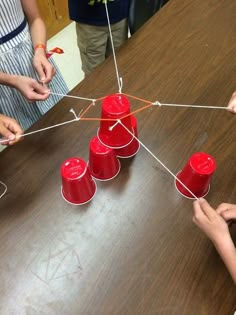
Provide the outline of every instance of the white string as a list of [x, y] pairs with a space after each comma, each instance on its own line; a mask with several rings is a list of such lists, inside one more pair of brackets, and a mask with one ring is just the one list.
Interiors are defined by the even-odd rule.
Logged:
[[[37, 133], [51, 129], [64, 125], [69, 124], [76, 121], [79, 121], [80, 119], [79, 115], [76, 115], [73, 109], [71, 109], [70, 112], [72, 112], [75, 117], [74, 119], [67, 121], [44, 128], [30, 132], [20, 135], [18, 135], [15, 137], [16, 139], [24, 137]], [[8, 139], [3, 139], [5, 140], [0, 140], [0, 144], [2, 143], [6, 143], [6, 141], [11, 141]]]
[[212, 106], [196, 105], [179, 104], [173, 104], [161, 103], [158, 101], [155, 102], [151, 104], [161, 106], [178, 107], [182, 107], [197, 108], [214, 109], [220, 109], [229, 110], [228, 107], [224, 107]]
[[70, 111], [75, 117], [76, 120], [78, 121], [80, 118], [80, 116], [83, 111], [83, 108], [80, 112], [79, 115], [76, 114], [73, 108], [71, 108]]
[[119, 93], [122, 93], [122, 86], [123, 84], [122, 79], [119, 75], [117, 64], [116, 56], [114, 46], [113, 38], [112, 34], [110, 21], [107, 5], [107, 0], [105, 0], [105, 6], [107, 18], [109, 31], [110, 35], [111, 44], [112, 48], [114, 61], [116, 74], [118, 83]]
[[122, 77], [119, 77], [120, 86], [119, 88], [119, 92], [121, 95], [123, 86], [123, 81]]
[[65, 94], [56, 93], [52, 92], [50, 92], [51, 95], [55, 95], [65, 97], [77, 99], [86, 100], [93, 102], [93, 103], [96, 102], [96, 99], [86, 98], [85, 97], [73, 96]]
[[5, 189], [4, 192], [0, 195], [0, 199], [6, 194], [7, 190], [7, 186], [8, 185], [4, 184], [1, 180], [0, 183], [3, 187], [4, 186]]
[[[72, 120], [71, 120], [58, 124], [44, 128], [34, 131], [26, 133], [25, 134], [16, 136], [16, 139], [19, 138], [34, 134], [40, 132], [50, 129], [54, 128], [71, 123], [80, 120], [80, 115], [83, 110], [82, 109], [78, 116], [76, 114], [73, 108], [69, 111], [76, 117]], [[0, 199], [6, 194], [7, 190], [8, 189], [6, 184], [5, 184], [1, 181], [0, 180], [0, 184], [4, 186], [5, 188], [4, 192], [0, 195]], [[0, 140], [0, 143], [6, 143], [6, 139], [2, 140]]]
[[176, 180], [197, 200], [199, 200], [199, 199], [187, 186], [183, 184], [173, 172], [159, 159], [139, 140], [123, 123], [119, 120], [117, 120], [130, 134], [131, 135], [137, 140], [148, 153], [164, 167], [175, 179]]
[[115, 128], [118, 123], [119, 125], [119, 121], [118, 121], [113, 125], [108, 128], [111, 132], [113, 130], [114, 128], [114, 126]]

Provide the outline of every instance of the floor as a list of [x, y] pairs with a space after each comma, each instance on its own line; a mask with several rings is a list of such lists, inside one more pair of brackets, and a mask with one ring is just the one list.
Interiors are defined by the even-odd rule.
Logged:
[[79, 51], [77, 44], [75, 26], [75, 22], [73, 22], [70, 24], [60, 32], [53, 37], [48, 41], [47, 46], [48, 50], [52, 49], [56, 47], [62, 48], [64, 50], [64, 54], [54, 54], [53, 57], [66, 82], [69, 89], [70, 90], [76, 86], [84, 77], [84, 75], [81, 69], [81, 61]]

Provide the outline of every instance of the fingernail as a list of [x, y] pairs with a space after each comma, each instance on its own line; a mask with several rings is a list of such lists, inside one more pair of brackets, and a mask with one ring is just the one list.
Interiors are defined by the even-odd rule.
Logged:
[[9, 138], [9, 140], [14, 140], [15, 138], [15, 136], [14, 135], [10, 135]]
[[43, 77], [39, 80], [43, 81], [47, 78]]

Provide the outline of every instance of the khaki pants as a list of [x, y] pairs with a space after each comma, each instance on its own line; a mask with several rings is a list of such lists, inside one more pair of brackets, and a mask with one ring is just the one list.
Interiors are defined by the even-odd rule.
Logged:
[[[90, 73], [95, 67], [104, 61], [106, 57], [112, 53], [112, 48], [110, 39], [108, 26], [96, 26], [79, 23], [76, 23], [77, 42], [80, 52], [82, 64], [82, 69], [86, 75]], [[127, 18], [117, 23], [111, 25], [112, 35], [115, 49], [125, 42], [128, 37], [128, 23]]]

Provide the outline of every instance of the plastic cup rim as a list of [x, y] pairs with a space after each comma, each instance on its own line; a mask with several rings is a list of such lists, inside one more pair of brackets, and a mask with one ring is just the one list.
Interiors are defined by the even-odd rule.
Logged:
[[[113, 177], [105, 179], [101, 179], [96, 177], [93, 175], [92, 174], [90, 170], [90, 173], [94, 180], [102, 181], [103, 182], [111, 180], [115, 178], [120, 172], [121, 168], [121, 164], [119, 160], [117, 159], [119, 166], [119, 168], [117, 172]], [[89, 160], [87, 164], [89, 165]]]
[[[186, 198], [191, 200], [195, 200], [197, 198], [193, 197], [185, 196], [177, 187], [177, 183], [176, 185], [177, 180], [175, 179], [174, 178], [175, 187], [179, 194]], [[210, 189], [210, 183], [207, 191], [203, 196], [195, 196], [198, 198], [203, 198], [209, 193]], [[176, 174], [176, 178], [177, 176], [181, 171], [180, 171]]]
[[140, 149], [140, 144], [138, 141], [138, 147], [136, 151], [137, 152], [135, 152], [131, 155], [127, 156], [123, 156], [117, 155], [118, 158], [122, 158], [127, 159], [125, 158], [130, 158], [136, 155]]
[[[83, 177], [85, 174], [87, 170], [87, 164], [86, 167], [83, 172], [84, 173], [81, 173], [78, 177], [72, 178], [68, 178], [63, 175], [61, 171], [61, 176], [67, 181], [72, 181], [77, 180]], [[81, 160], [83, 160], [85, 162], [82, 158]], [[65, 162], [64, 160], [63, 164]]]
[[[197, 152], [193, 154], [192, 155], [189, 159], [189, 161], [188, 161], [191, 168], [194, 173], [199, 175], [206, 176], [210, 176], [215, 172], [216, 168], [216, 162], [213, 156], [207, 153], [203, 152]], [[210, 172], [206, 173], [205, 173], [195, 170], [192, 162], [192, 157], [197, 155], [198, 154], [204, 154], [208, 156], [212, 160], [213, 164], [213, 168]]]
[[96, 181], [92, 178], [93, 181], [95, 185], [95, 189], [94, 193], [90, 199], [89, 200], [82, 203], [74, 203], [66, 199], [66, 198], [63, 193], [63, 188], [61, 185], [61, 194], [64, 200], [68, 203], [72, 205], [83, 205], [89, 203], [94, 197], [97, 191], [97, 186]]
[[133, 134], [132, 139], [126, 144], [122, 146], [116, 147], [105, 144], [100, 138], [99, 136], [99, 132], [100, 128], [98, 128], [97, 132], [97, 136], [100, 142], [105, 146], [112, 149], [119, 149], [123, 148], [127, 146], [134, 140], [134, 135], [135, 137], [134, 133], [134, 129], [132, 126]]

